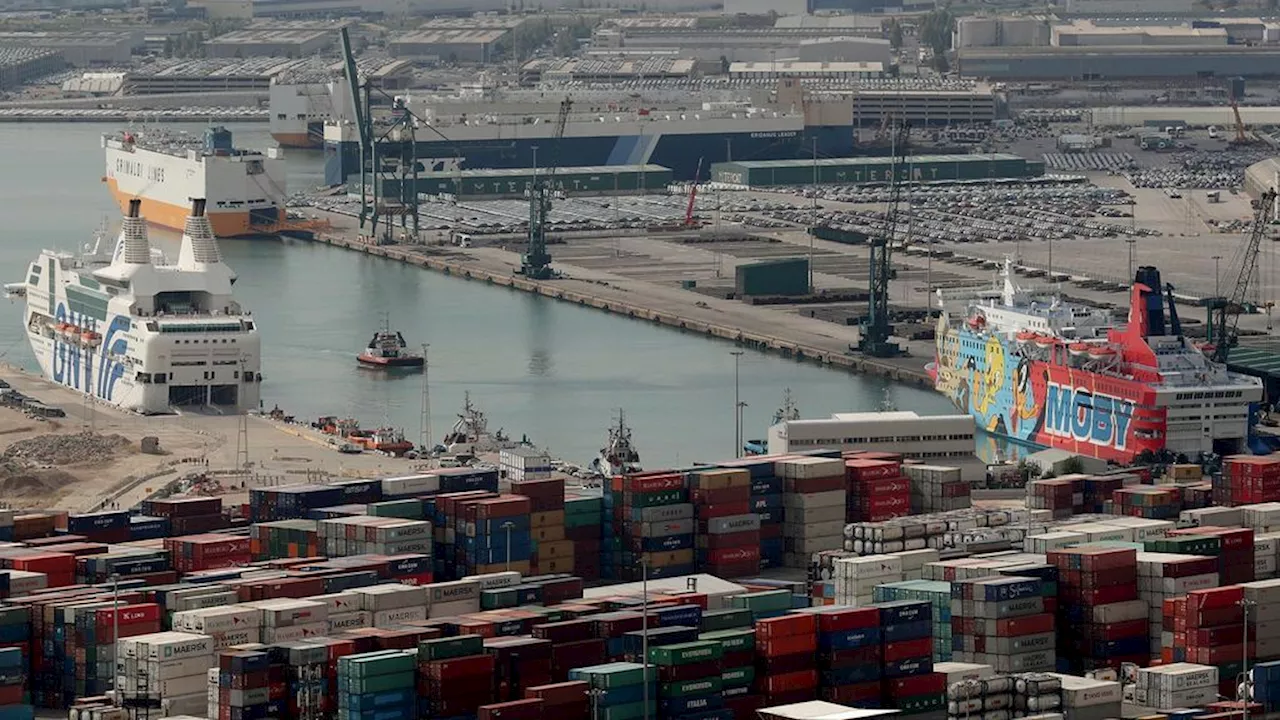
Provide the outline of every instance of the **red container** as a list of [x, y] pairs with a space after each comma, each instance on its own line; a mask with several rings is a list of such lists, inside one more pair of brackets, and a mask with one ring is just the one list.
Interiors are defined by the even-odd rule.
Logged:
[[803, 634], [757, 640], [757, 654], [766, 657], [773, 657], [797, 654], [804, 654], [816, 652], [818, 645], [816, 634]]
[[854, 705], [861, 703], [879, 702], [881, 695], [881, 683], [877, 681], [856, 684], [836, 686], [825, 686], [820, 689], [821, 698], [829, 702]]
[[[862, 495], [878, 495], [884, 493], [896, 494], [909, 493], [911, 489], [909, 478], [899, 476], [887, 478], [860, 481], [855, 485], [850, 490]], [[958, 485], [958, 487], [968, 487]]]
[[865, 498], [860, 502], [859, 507], [865, 512], [878, 514], [900, 512], [910, 512], [910, 493], [897, 493], [895, 494], [883, 494]]
[[867, 608], [845, 609], [829, 612], [816, 613], [819, 632], [828, 633], [880, 626], [879, 609], [874, 607]]
[[916, 696], [920, 695], [941, 693], [947, 691], [946, 675], [942, 673], [928, 673], [919, 675], [884, 680], [884, 688], [885, 694], [892, 698], [899, 698]]
[[699, 520], [749, 514], [752, 510], [750, 500], [745, 500], [738, 502], [723, 503], [712, 505], [704, 505], [698, 506], [696, 510]]
[[895, 477], [901, 475], [901, 463], [887, 460], [879, 460], [860, 458], [854, 458], [845, 461], [846, 475], [852, 481], [871, 480]]
[[932, 652], [932, 638], [921, 638], [919, 639], [888, 643], [883, 646], [883, 661], [887, 663], [913, 658], [930, 656]]
[[758, 620], [755, 625], [755, 635], [758, 641], [801, 635], [812, 635], [816, 633], [818, 625], [816, 615], [809, 613], [797, 613]]
[[758, 544], [733, 548], [719, 548], [706, 551], [709, 564], [716, 565], [736, 566], [739, 564], [754, 563], [758, 565], [761, 555], [761, 549]]
[[1218, 608], [1234, 606], [1238, 609], [1244, 596], [1243, 588], [1239, 586], [1223, 587], [1192, 591], [1187, 594], [1187, 613], [1196, 614], [1204, 610]]
[[492, 519], [528, 515], [533, 512], [532, 501], [529, 497], [521, 495], [505, 495], [497, 498], [479, 500], [469, 504], [466, 509], [466, 516], [468, 520], [482, 521]]
[[111, 608], [99, 609], [94, 612], [95, 625], [98, 632], [109, 630], [115, 624], [122, 626], [145, 623], [154, 623], [159, 621], [161, 614], [159, 605], [152, 603], [122, 605], [114, 610]]
[[537, 698], [543, 700], [545, 707], [575, 704], [587, 697], [588, 683], [581, 681], [573, 681], [529, 687], [524, 690], [525, 698]]
[[795, 672], [766, 676], [762, 678], [757, 678], [760, 686], [766, 693], [773, 694], [792, 692], [810, 691], [818, 685], [818, 674], [814, 669]]
[[692, 502], [699, 506], [725, 504], [732, 504], [750, 501], [750, 485], [742, 485], [742, 486], [712, 489], [695, 489], [692, 493]]
[[1012, 637], [1029, 635], [1054, 631], [1055, 619], [1052, 613], [1041, 613], [1033, 615], [1010, 618], [996, 621], [997, 637]]
[[612, 478], [611, 486], [616, 490], [637, 493], [651, 493], [685, 488], [685, 479], [683, 475], [678, 473], [656, 472], [654, 473], [644, 473]]
[[719, 534], [702, 534], [697, 537], [700, 546], [709, 549], [736, 547], [747, 545], [758, 545], [762, 534], [757, 530]]
[[1244, 642], [1244, 624], [1239, 624], [1190, 630], [1186, 634], [1186, 640], [1188, 647], [1213, 647], [1221, 645], [1239, 645]]

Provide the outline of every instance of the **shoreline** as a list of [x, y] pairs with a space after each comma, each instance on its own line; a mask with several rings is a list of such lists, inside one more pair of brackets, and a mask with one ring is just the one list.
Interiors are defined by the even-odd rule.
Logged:
[[[505, 275], [498, 267], [491, 268], [469, 255], [467, 260], [415, 252], [412, 245], [374, 245], [334, 235], [318, 235], [301, 241], [318, 243], [384, 258], [449, 275], [601, 310], [611, 314], [733, 342], [741, 346], [848, 372], [869, 375], [929, 390], [933, 390], [933, 384], [918, 357], [907, 356], [893, 360], [870, 358], [822, 347], [812, 342], [700, 319], [678, 311], [664, 311], [645, 304], [643, 298], [628, 300], [561, 286], [556, 282], [573, 281], [572, 275], [561, 280], [543, 281], [530, 280], [514, 273], [508, 264]], [[694, 307], [695, 298], [690, 298], [689, 306]]]

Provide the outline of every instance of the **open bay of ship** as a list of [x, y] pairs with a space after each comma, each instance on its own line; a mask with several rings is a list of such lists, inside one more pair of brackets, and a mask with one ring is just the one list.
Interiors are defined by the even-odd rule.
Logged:
[[[222, 240], [224, 259], [239, 274], [235, 297], [256, 315], [263, 339], [264, 409], [276, 406], [304, 421], [327, 415], [353, 416], [367, 426], [390, 424], [419, 439], [422, 376], [387, 377], [357, 368], [355, 357], [381, 325], [385, 314], [410, 344], [429, 343], [432, 431], [437, 442], [453, 423], [466, 391], [489, 416], [491, 429], [502, 428], [515, 439], [524, 435], [556, 455], [585, 465], [600, 449], [612, 417], [623, 408], [646, 467], [722, 459], [733, 455], [734, 345], [512, 291], [478, 284], [339, 249], [297, 241]], [[106, 221], [114, 238], [120, 215], [104, 184], [100, 134], [120, 129], [115, 125], [24, 124], [8, 126], [0, 136], [0, 153], [10, 161], [0, 183], [6, 218], [6, 240], [0, 248], [0, 264], [19, 282], [21, 269], [45, 247], [72, 250], [92, 240], [93, 231]], [[884, 402], [925, 414], [955, 412], [943, 395], [750, 351], [742, 357], [740, 383], [747, 437], [762, 437], [788, 386], [805, 417], [824, 417], [833, 412], [870, 411]], [[5, 304], [0, 323], [0, 353], [6, 362], [36, 370], [23, 330], [20, 301]], [[323, 160], [318, 153], [289, 153], [289, 191], [309, 189], [323, 181]], [[264, 126], [232, 126], [237, 146], [260, 149], [271, 143]], [[151, 243], [171, 255], [177, 252], [179, 234], [151, 228]], [[200, 134], [202, 125], [176, 126]]]

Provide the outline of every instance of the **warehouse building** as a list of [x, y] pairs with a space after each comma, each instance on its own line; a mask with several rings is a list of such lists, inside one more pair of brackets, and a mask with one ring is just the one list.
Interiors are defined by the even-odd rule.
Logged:
[[325, 65], [310, 59], [299, 60], [264, 58], [250, 58], [243, 60], [169, 60], [157, 62], [128, 73], [124, 83], [124, 94], [160, 94], [202, 92], [248, 91], [268, 92], [273, 78], [293, 74], [321, 74]]
[[[716, 163], [711, 166], [711, 176], [716, 182], [753, 188], [812, 185], [816, 174], [818, 184], [877, 184], [892, 181], [895, 159], [890, 157], [863, 157], [859, 158], [830, 158], [814, 160], [742, 161]], [[1022, 179], [1043, 176], [1044, 162], [1028, 160], [1015, 155], [994, 153], [981, 155], [919, 155], [910, 157], [896, 165], [899, 180], [919, 183], [976, 181], [998, 179]]]
[[66, 62], [60, 51], [35, 48], [0, 48], [0, 90], [6, 91], [19, 87], [39, 78], [61, 71], [66, 67]]
[[957, 19], [953, 39], [953, 48], [994, 47], [1047, 46], [1050, 42], [1051, 19], [1047, 17], [1033, 16], [1002, 16], [998, 17], [984, 16], [965, 16]]
[[1203, 14], [1204, 10], [1197, 0], [1065, 0], [1062, 9], [1063, 14], [1087, 16], [1109, 15], [1114, 16], [1181, 16]]
[[1052, 26], [1051, 45], [1062, 47], [1108, 46], [1224, 46], [1228, 44], [1228, 32], [1220, 27], [1201, 28], [1188, 25], [1131, 25], [1123, 26], [1099, 24], [1089, 20], [1079, 20], [1071, 23]]
[[[1247, 195], [1254, 200], [1259, 200], [1266, 191], [1280, 191], [1280, 158], [1269, 158], [1248, 167], [1245, 173], [1245, 179], [1243, 187]], [[1273, 220], [1280, 219], [1280, 204], [1276, 205], [1273, 214]]]
[[[605, 195], [618, 193], [663, 192], [673, 179], [671, 169], [657, 165], [636, 165], [562, 167], [557, 170], [554, 179], [554, 189], [568, 195]], [[480, 169], [419, 173], [417, 179], [418, 195], [440, 195], [445, 194], [469, 198], [523, 198], [536, 177], [532, 169], [514, 168], [510, 169]], [[399, 179], [383, 177], [379, 179], [379, 193], [388, 196], [399, 196], [401, 185]], [[538, 177], [547, 177], [544, 170]]]
[[504, 11], [511, 6], [507, 0], [393, 0], [189, 0], [189, 5], [202, 8], [209, 19], [308, 19], [421, 15], [444, 15]]
[[838, 413], [827, 419], [806, 419], [785, 421], [772, 426], [768, 432], [768, 454], [782, 454], [815, 450], [859, 450], [900, 453], [908, 458], [932, 461], [961, 468], [966, 479], [982, 479], [986, 469], [974, 458], [975, 440], [975, 423], [970, 415], [921, 416], [911, 411], [869, 413]]
[[509, 46], [514, 31], [527, 21], [523, 18], [506, 16], [481, 16], [470, 18], [437, 18], [430, 20], [413, 30], [395, 36], [388, 41], [388, 50], [393, 57], [468, 63], [488, 63]]
[[766, 61], [762, 62], [731, 62], [729, 69], [730, 78], [751, 81], [762, 81], [775, 80], [783, 78], [859, 80], [881, 78], [887, 75], [886, 66], [878, 62], [810, 62], [788, 61]]
[[810, 38], [801, 41], [798, 47], [798, 60], [802, 62], [859, 62], [878, 63], [886, 67], [892, 65], [892, 53], [889, 41], [877, 38], [866, 38], [851, 36], [841, 36], [826, 38]]
[[1177, 46], [1153, 46], [1137, 47], [1121, 46], [1018, 48], [971, 48], [959, 50], [956, 70], [964, 76], [994, 80], [1087, 80], [1165, 78], [1206, 78], [1216, 76], [1241, 76], [1251, 78], [1267, 78], [1280, 76], [1280, 48], [1226, 45], [1215, 47]]
[[0, 32], [0, 49], [19, 48], [29, 48], [59, 52], [67, 63], [75, 67], [94, 67], [126, 65], [130, 62], [135, 46], [141, 44], [141, 38], [135, 38], [134, 34], [126, 31], [104, 31], [86, 30], [82, 31], [10, 31]]
[[696, 61], [686, 58], [657, 56], [646, 53], [633, 56], [611, 56], [599, 54], [592, 54], [585, 58], [539, 58], [531, 60], [521, 67], [521, 83], [534, 84], [544, 81], [622, 82], [627, 80], [692, 78], [697, 65]]
[[275, 57], [299, 58], [326, 52], [334, 46], [338, 30], [351, 22], [323, 23], [300, 21], [268, 21], [255, 23], [247, 28], [226, 33], [207, 41], [205, 45], [208, 56], [214, 58]]

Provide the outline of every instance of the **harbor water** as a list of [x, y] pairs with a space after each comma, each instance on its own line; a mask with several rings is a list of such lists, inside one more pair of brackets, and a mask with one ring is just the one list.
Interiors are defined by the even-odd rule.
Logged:
[[[222, 240], [225, 261], [238, 273], [237, 299], [255, 314], [263, 336], [264, 410], [276, 406], [304, 421], [328, 414], [358, 418], [365, 426], [390, 424], [419, 440], [423, 382], [422, 375], [388, 377], [356, 367], [355, 357], [387, 319], [413, 345], [428, 343], [432, 436], [438, 441], [450, 428], [467, 392], [496, 428], [517, 439], [523, 435], [564, 459], [586, 465], [606, 442], [606, 428], [623, 408], [646, 468], [723, 459], [734, 454], [734, 345], [505, 289], [491, 287], [343, 250], [291, 240]], [[0, 262], [15, 283], [43, 246], [72, 251], [92, 240], [94, 230], [106, 221], [114, 239], [119, 213], [101, 180], [105, 170], [99, 136], [119, 126], [83, 124], [13, 124], [0, 133], [0, 154], [10, 160], [0, 183], [7, 224]], [[750, 351], [741, 356], [739, 383], [747, 438], [762, 437], [787, 388], [804, 417], [825, 417], [834, 412], [873, 411], [884, 403], [928, 415], [955, 411], [940, 394]], [[0, 321], [0, 356], [9, 363], [36, 369], [23, 332], [20, 302], [6, 303]], [[324, 178], [320, 153], [288, 153], [290, 192], [312, 188]], [[266, 147], [271, 143], [264, 124], [231, 128], [240, 147]], [[151, 228], [152, 244], [176, 257], [179, 234]], [[171, 127], [199, 134], [204, 127], [193, 124]]]

